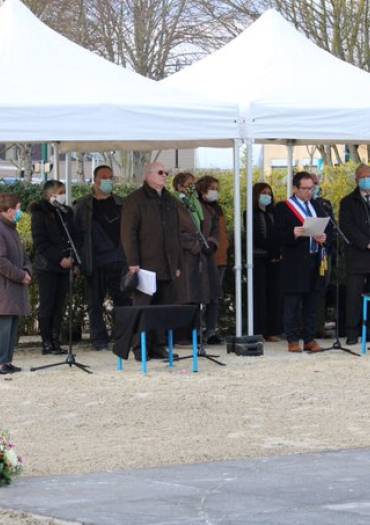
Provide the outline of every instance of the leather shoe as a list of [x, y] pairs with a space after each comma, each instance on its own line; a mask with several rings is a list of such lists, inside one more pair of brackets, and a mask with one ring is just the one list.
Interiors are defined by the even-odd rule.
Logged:
[[311, 352], [318, 352], [322, 351], [322, 349], [318, 343], [314, 340], [304, 344], [304, 351]]
[[42, 344], [42, 355], [52, 354], [52, 353], [54, 349], [53, 345], [51, 341], [43, 341]]
[[[133, 352], [134, 356], [136, 361], [140, 362], [142, 361], [141, 350], [142, 349], [134, 349]], [[147, 361], [151, 359], [150, 354], [149, 356], [147, 352]]]
[[288, 345], [288, 350], [289, 352], [298, 353], [302, 352], [302, 348], [300, 346], [299, 342], [289, 342]]
[[207, 345], [222, 345], [223, 343], [223, 341], [219, 335], [215, 334], [213, 334], [207, 338]]
[[11, 369], [5, 364], [0, 367], [0, 375], [4, 375], [13, 373]]
[[23, 369], [20, 367], [18, 367], [12, 364], [13, 363], [9, 363], [5, 366], [7, 366], [11, 373], [14, 373], [19, 372]]
[[[157, 347], [149, 351], [149, 354], [152, 359], [169, 359], [169, 353], [166, 348], [162, 347]], [[174, 360], [179, 358], [178, 354], [174, 353], [173, 352], [173, 356]]]
[[358, 337], [356, 336], [351, 336], [347, 337], [346, 341], [346, 345], [354, 345], [358, 343]]

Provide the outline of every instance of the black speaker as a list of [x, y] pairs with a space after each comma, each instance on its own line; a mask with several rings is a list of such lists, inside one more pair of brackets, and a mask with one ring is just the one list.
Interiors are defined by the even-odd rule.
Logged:
[[231, 337], [227, 337], [227, 353], [234, 353], [240, 356], [260, 356], [264, 354], [264, 341], [262, 335], [255, 335], [251, 336]]

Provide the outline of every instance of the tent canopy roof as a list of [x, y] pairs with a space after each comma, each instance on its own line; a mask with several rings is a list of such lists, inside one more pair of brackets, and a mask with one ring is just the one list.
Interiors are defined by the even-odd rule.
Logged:
[[199, 145], [230, 145], [233, 139], [239, 137], [238, 109], [235, 104], [217, 101], [209, 102], [206, 97], [190, 95], [172, 87], [167, 87], [110, 62], [68, 40], [44, 24], [19, 0], [7, 0], [0, 8], [0, 68], [7, 76], [0, 86], [0, 142], [61, 142], [61, 149], [99, 150], [120, 148], [133, 149], [153, 149], [169, 147], [195, 147]]
[[194, 93], [205, 94], [211, 90], [214, 96], [226, 101], [238, 103], [242, 111], [248, 115], [248, 134], [259, 141], [295, 139], [299, 142], [370, 142], [370, 74], [337, 58], [317, 46], [299, 32], [276, 11], [270, 8], [260, 18], [231, 42], [207, 57], [162, 81], [167, 86], [180, 86]]

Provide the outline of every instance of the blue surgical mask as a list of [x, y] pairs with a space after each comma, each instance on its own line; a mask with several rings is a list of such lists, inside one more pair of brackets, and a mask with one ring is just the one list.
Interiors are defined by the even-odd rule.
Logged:
[[360, 179], [359, 179], [358, 183], [360, 190], [366, 191], [370, 191], [370, 177], [365, 177]]
[[19, 209], [17, 211], [16, 209], [16, 213], [15, 217], [14, 222], [17, 223], [21, 220], [23, 216], [23, 212]]
[[313, 199], [318, 199], [316, 198], [320, 197], [321, 193], [321, 189], [319, 185], [315, 185], [313, 191], [312, 195]]
[[112, 193], [113, 189], [113, 184], [112, 180], [108, 179], [102, 179], [100, 185], [100, 190], [104, 193], [108, 194]]
[[266, 207], [270, 205], [272, 201], [272, 196], [267, 194], [260, 194], [259, 197], [259, 204], [262, 206]]

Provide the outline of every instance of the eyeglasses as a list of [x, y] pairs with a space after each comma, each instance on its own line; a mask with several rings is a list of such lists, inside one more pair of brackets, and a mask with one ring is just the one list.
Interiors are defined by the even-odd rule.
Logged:
[[167, 172], [162, 170], [158, 170], [156, 173], [159, 175], [163, 175], [167, 176], [170, 174]]
[[314, 187], [308, 187], [310, 188], [306, 187], [300, 187], [299, 190], [308, 191], [313, 191]]

